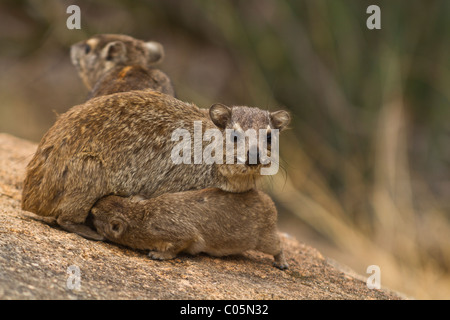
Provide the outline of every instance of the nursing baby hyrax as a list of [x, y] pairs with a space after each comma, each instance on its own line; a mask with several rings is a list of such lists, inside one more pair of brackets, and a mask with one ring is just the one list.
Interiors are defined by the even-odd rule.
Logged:
[[[242, 107], [232, 107], [216, 104], [211, 107], [208, 116], [193, 104], [183, 102], [171, 96], [154, 91], [130, 91], [93, 98], [59, 116], [56, 122], [43, 137], [35, 154], [28, 165], [22, 195], [22, 209], [43, 216], [54, 217], [59, 225], [66, 230], [93, 239], [101, 239], [98, 234], [84, 224], [90, 210], [97, 200], [108, 195], [130, 196], [139, 195], [145, 198], [151, 198], [166, 193], [215, 187], [230, 192], [244, 192], [254, 188], [256, 180], [260, 178], [262, 168], [271, 164], [232, 163], [203, 161], [202, 157], [212, 142], [202, 138], [202, 134], [214, 130], [219, 133], [219, 137], [210, 139], [218, 143], [226, 139], [228, 127], [243, 130], [250, 128], [267, 130], [269, 135], [272, 129], [283, 130], [291, 120], [287, 111], [270, 112], [256, 108]], [[182, 143], [183, 158], [181, 163], [174, 161], [173, 154]], [[270, 148], [270, 141], [268, 136], [267, 144]], [[177, 132], [181, 132], [181, 139]]]
[[115, 196], [108, 196], [99, 200], [91, 210], [93, 221], [98, 233], [113, 242], [137, 249], [150, 250], [149, 256], [153, 259], [165, 260], [175, 258], [178, 253], [183, 252], [191, 254], [197, 254], [202, 252], [215, 256], [223, 256], [241, 253], [248, 250], [257, 250], [274, 256], [274, 266], [284, 270], [288, 267], [281, 247], [276, 225], [277, 219], [277, 211], [274, 204], [269, 196], [260, 191], [254, 190], [239, 194], [227, 192], [214, 188], [165, 194], [148, 200], [135, 201], [131, 198], [126, 198]]
[[87, 87], [90, 91], [88, 98], [120, 92], [149, 89], [172, 95], [174, 95], [174, 90], [170, 78], [160, 70], [154, 67], [164, 59], [164, 52], [163, 47], [160, 43], [153, 41], [145, 42], [125, 35], [115, 34], [101, 34], [92, 37], [87, 40], [76, 43], [71, 48], [71, 59], [73, 64], [77, 69], [80, 76]]

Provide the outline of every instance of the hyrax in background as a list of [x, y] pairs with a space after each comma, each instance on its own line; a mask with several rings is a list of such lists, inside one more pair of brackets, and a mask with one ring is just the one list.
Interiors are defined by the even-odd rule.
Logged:
[[91, 37], [87, 40], [76, 43], [71, 48], [71, 59], [84, 83], [90, 91], [87, 99], [108, 94], [133, 90], [139, 90], [150, 89], [174, 96], [174, 90], [170, 78], [160, 70], [154, 67], [164, 59], [164, 52], [163, 47], [160, 43], [153, 41], [145, 42], [126, 35], [114, 34], [102, 34]]
[[166, 194], [147, 200], [135, 201], [131, 198], [124, 198], [116, 196], [108, 196], [99, 200], [91, 210], [93, 221], [98, 233], [111, 241], [137, 249], [150, 250], [149, 256], [153, 259], [165, 260], [175, 258], [178, 253], [183, 252], [195, 255], [202, 252], [215, 256], [223, 256], [241, 253], [248, 250], [257, 250], [274, 256], [274, 266], [284, 270], [288, 267], [281, 247], [276, 225], [277, 213], [274, 203], [269, 196], [260, 191], [253, 190], [243, 193], [231, 193], [212, 188], [207, 189]]
[[[85, 237], [98, 240], [103, 239], [97, 233], [84, 224], [90, 210], [97, 200], [108, 195], [128, 196], [139, 195], [147, 199], [166, 193], [215, 187], [228, 192], [243, 192], [253, 189], [260, 174], [261, 164], [229, 164], [224, 163], [176, 164], [171, 160], [171, 152], [178, 141], [172, 141], [171, 136], [176, 129], [184, 128], [194, 137], [194, 121], [201, 121], [203, 131], [214, 128], [224, 132], [226, 128], [255, 129], [284, 129], [291, 119], [286, 111], [270, 112], [248, 107], [229, 107], [219, 104], [213, 105], [209, 111], [209, 117], [196, 106], [181, 101], [171, 96], [154, 91], [130, 91], [93, 98], [61, 115], [44, 136], [27, 168], [22, 197], [22, 209], [44, 216], [54, 217], [59, 225], [68, 231], [77, 233]], [[200, 139], [202, 150], [211, 142]], [[191, 152], [194, 157], [194, 143]]]

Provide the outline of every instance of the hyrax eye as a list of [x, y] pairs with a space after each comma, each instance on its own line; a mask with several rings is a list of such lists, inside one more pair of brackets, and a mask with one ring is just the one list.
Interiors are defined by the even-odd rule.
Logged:
[[91, 46], [89, 44], [85, 44], [85, 54], [88, 54], [91, 50]]
[[112, 230], [117, 232], [117, 230], [118, 232], [120, 228], [120, 224], [116, 222], [112, 222], [114, 223], [111, 223], [111, 226]]

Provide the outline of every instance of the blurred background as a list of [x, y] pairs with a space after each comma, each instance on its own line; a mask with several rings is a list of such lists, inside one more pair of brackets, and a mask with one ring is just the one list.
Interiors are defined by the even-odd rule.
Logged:
[[[381, 272], [381, 284], [416, 298], [450, 299], [450, 1], [430, 0], [392, 1], [332, 0], [160, 1], [119, 1], [3, 0], [0, 4], [0, 131], [38, 142], [60, 114], [85, 101], [87, 92], [70, 61], [69, 50], [72, 44], [98, 33], [124, 33], [143, 40], [157, 40], [165, 46], [166, 58], [160, 68], [172, 78], [179, 99], [205, 107], [215, 102], [238, 105], [256, 106], [271, 110], [286, 109], [293, 114], [291, 129], [283, 134], [281, 140], [282, 171], [265, 181], [262, 187], [272, 196], [278, 207], [280, 229], [365, 276], [368, 265], [379, 265]], [[381, 9], [381, 30], [368, 30], [366, 7], [376, 3]], [[68, 30], [66, 9], [73, 3], [81, 8], [81, 30]]]

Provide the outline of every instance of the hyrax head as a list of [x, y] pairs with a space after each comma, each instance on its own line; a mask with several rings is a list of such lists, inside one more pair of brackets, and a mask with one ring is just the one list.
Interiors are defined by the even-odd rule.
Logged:
[[[222, 104], [215, 104], [210, 107], [209, 114], [212, 121], [224, 134], [224, 165], [221, 165], [219, 170], [225, 175], [240, 175], [256, 174], [260, 173], [264, 175], [271, 174], [275, 174], [278, 169], [278, 134], [286, 128], [290, 121], [290, 116], [288, 112], [283, 110], [272, 112], [253, 107], [239, 106], [228, 107]], [[276, 171], [266, 169], [273, 166], [274, 163], [276, 166]]]
[[138, 65], [144, 67], [160, 63], [164, 57], [164, 52], [163, 47], [160, 43], [152, 41], [147, 42], [136, 39], [129, 36], [117, 34], [101, 34], [94, 36], [87, 40], [79, 42], [71, 46], [71, 59], [73, 64], [77, 69], [80, 76], [87, 87], [91, 89], [98, 80], [108, 71], [117, 66]]
[[123, 204], [123, 199], [117, 196], [108, 196], [97, 201], [97, 202], [91, 210], [94, 225], [98, 233], [106, 238], [111, 240], [115, 240], [119, 239], [128, 227], [128, 223], [124, 213], [126, 209]]

